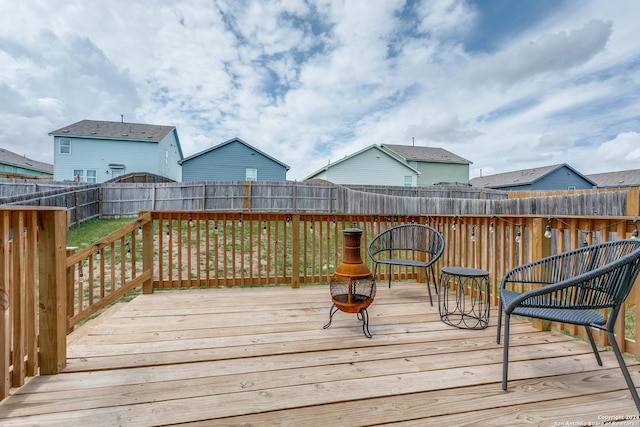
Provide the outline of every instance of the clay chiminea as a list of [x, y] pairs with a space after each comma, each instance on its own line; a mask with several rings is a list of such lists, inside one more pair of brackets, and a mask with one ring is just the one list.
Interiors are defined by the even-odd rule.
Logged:
[[330, 291], [333, 303], [331, 308], [329, 322], [324, 326], [325, 330], [331, 325], [332, 317], [338, 310], [348, 313], [357, 313], [359, 318], [363, 323], [363, 332], [367, 338], [372, 338], [368, 328], [368, 317], [367, 308], [373, 301], [376, 290], [375, 281], [370, 271], [361, 258], [360, 251], [362, 230], [355, 228], [343, 229], [343, 261], [336, 267], [330, 283]]

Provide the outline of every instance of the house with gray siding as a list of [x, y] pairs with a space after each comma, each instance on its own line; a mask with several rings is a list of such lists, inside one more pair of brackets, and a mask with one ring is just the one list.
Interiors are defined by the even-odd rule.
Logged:
[[47, 163], [36, 161], [20, 155], [11, 151], [0, 148], [0, 177], [7, 178], [51, 179], [53, 178], [53, 165]]
[[252, 146], [237, 137], [187, 157], [179, 162], [182, 167], [182, 178], [183, 182], [204, 181], [286, 181], [286, 174], [290, 167], [282, 162]]
[[174, 126], [169, 126], [107, 121], [83, 120], [49, 133], [54, 139], [54, 179], [58, 181], [72, 180], [80, 182], [100, 183], [121, 175], [134, 172], [149, 172], [176, 181], [181, 181], [181, 168], [179, 163], [183, 156], [177, 131]]
[[526, 169], [474, 178], [470, 180], [472, 187], [488, 188], [507, 191], [563, 190], [567, 190], [590, 189], [596, 187], [596, 182], [590, 179], [567, 164], [559, 164], [549, 166]]
[[627, 170], [585, 175], [587, 178], [595, 182], [596, 182], [598, 188], [617, 188], [636, 187], [640, 187], [640, 169], [634, 169], [632, 170]]
[[399, 186], [416, 186], [420, 171], [406, 163], [402, 158], [374, 144], [332, 163], [326, 165], [305, 178], [304, 181], [315, 179], [322, 179], [336, 184], [349, 185], [376, 185]]
[[415, 146], [388, 144], [382, 144], [381, 147], [394, 153], [399, 156], [408, 164], [419, 171], [417, 186], [427, 186], [439, 184], [469, 185], [469, 166], [473, 162], [441, 148], [433, 147]]

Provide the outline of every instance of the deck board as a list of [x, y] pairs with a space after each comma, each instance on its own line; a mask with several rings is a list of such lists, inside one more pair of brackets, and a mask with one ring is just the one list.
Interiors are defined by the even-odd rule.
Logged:
[[[34, 377], [0, 404], [0, 425], [128, 426], [165, 425], [294, 425], [553, 425], [557, 422], [600, 422], [599, 416], [631, 416], [637, 412], [612, 352], [602, 351], [604, 366], [598, 366], [588, 344], [559, 333], [536, 331], [528, 322], [514, 319], [512, 326], [509, 392], [501, 390], [502, 346], [495, 343], [495, 310], [487, 330], [462, 330], [440, 323], [436, 307], [430, 307], [424, 284], [394, 283], [392, 288], [379, 287], [374, 303], [369, 307], [371, 339], [365, 338], [356, 315], [337, 312], [329, 329], [321, 328], [328, 320], [330, 301], [327, 287], [289, 287], [202, 289], [157, 292], [117, 306], [69, 335], [68, 366], [61, 375]], [[627, 359], [633, 379], [640, 384], [640, 365], [634, 359]]]

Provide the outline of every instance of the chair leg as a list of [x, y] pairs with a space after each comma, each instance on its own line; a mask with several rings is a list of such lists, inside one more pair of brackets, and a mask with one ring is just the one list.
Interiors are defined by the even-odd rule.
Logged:
[[506, 391], [507, 389], [508, 366], [509, 338], [509, 333], [510, 315], [505, 313], [504, 326], [504, 335], [503, 358], [503, 370], [502, 385], [502, 389]]
[[624, 378], [630, 391], [635, 404], [638, 411], [640, 412], [640, 398], [638, 394], [634, 384], [631, 378], [623, 357], [617, 343], [615, 336], [612, 332], [608, 332], [609, 340], [611, 346], [615, 354]]
[[[428, 291], [430, 302], [430, 304], [433, 308], [433, 302], [432, 295], [430, 287], [429, 280], [427, 272], [427, 268], [425, 266], [425, 276], [426, 286]], [[437, 290], [436, 291], [437, 293]]]
[[435, 270], [433, 265], [432, 263], [430, 267], [431, 273], [431, 275], [433, 280], [435, 293], [438, 294], [438, 290], [439, 278], [437, 278], [435, 274]]
[[500, 344], [501, 329], [502, 319], [502, 314], [503, 308], [502, 303], [500, 300], [498, 303], [499, 307], [498, 308], [497, 327], [497, 336], [496, 340], [497, 344]]
[[591, 329], [589, 326], [585, 326], [586, 331], [593, 351], [599, 366], [602, 366], [602, 361], [598, 350], [593, 337]]

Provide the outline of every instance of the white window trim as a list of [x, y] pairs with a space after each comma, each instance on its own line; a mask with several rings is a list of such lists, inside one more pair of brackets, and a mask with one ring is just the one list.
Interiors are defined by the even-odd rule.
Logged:
[[[98, 176], [97, 169], [74, 169], [73, 172], [73, 180], [74, 182], [78, 182], [77, 177], [78, 173], [80, 174], [80, 178], [79, 182], [88, 183], [97, 183], [98, 181]], [[89, 172], [93, 172], [94, 174], [91, 181], [89, 179]]]
[[[87, 183], [97, 183], [98, 181], [98, 174], [96, 169], [87, 169], [85, 172], [85, 178]], [[91, 176], [91, 181], [90, 179], [89, 172], [93, 172], [93, 176]]]
[[[71, 139], [67, 138], [60, 138], [59, 143], [58, 151], [60, 155], [71, 155]], [[63, 146], [66, 147], [68, 147], [68, 152], [63, 152], [62, 150]], [[63, 145], [63, 141], [66, 143]]]
[[[245, 180], [248, 181], [257, 181], [258, 179], [258, 169], [256, 168], [246, 168], [245, 171]], [[250, 175], [249, 173], [250, 171], [255, 172]]]

